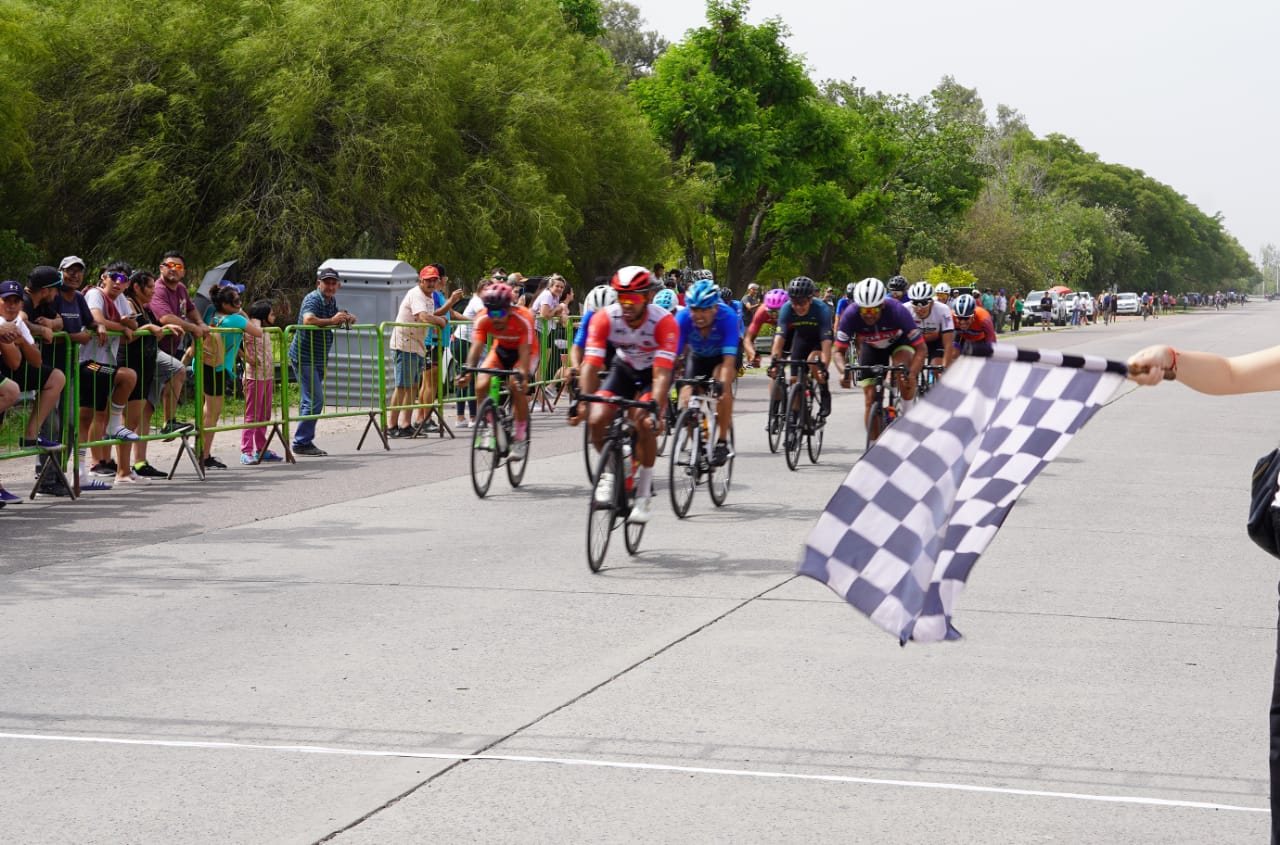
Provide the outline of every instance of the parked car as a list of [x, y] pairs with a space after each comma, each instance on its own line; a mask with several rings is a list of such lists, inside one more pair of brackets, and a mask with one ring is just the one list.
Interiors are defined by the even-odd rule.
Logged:
[[1116, 295], [1116, 311], [1117, 315], [1131, 315], [1136, 316], [1141, 313], [1141, 307], [1139, 298], [1137, 293], [1133, 292], [1121, 292]]
[[[1041, 318], [1040, 303], [1045, 291], [1039, 290], [1029, 292], [1025, 301], [1023, 321], [1025, 325], [1038, 324]], [[1062, 298], [1057, 291], [1049, 290], [1049, 295], [1053, 303], [1052, 322], [1056, 325], [1064, 325], [1066, 321], [1063, 316], [1062, 307]]]
[[1094, 312], [1094, 303], [1091, 294], [1086, 291], [1074, 291], [1062, 296], [1059, 301], [1059, 306], [1055, 313], [1056, 318], [1062, 321], [1058, 324], [1070, 323], [1076, 300], [1080, 298], [1084, 299], [1084, 315], [1091, 316]]

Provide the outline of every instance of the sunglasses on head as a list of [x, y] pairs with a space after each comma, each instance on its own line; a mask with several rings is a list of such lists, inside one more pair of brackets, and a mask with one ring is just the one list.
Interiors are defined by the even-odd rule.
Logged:
[[180, 262], [169, 261], [162, 263], [164, 267], [177, 270], [184, 270], [184, 264]]

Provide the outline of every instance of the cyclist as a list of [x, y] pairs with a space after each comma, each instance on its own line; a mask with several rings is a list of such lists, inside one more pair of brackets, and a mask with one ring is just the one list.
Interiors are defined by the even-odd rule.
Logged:
[[742, 302], [734, 298], [733, 290], [727, 286], [719, 288], [719, 293], [721, 301], [731, 307], [736, 314], [738, 326], [738, 351], [736, 355], [736, 365], [739, 376], [744, 375], [744, 355], [745, 347], [744, 343], [747, 326], [746, 314]]
[[890, 296], [900, 302], [906, 302], [909, 284], [905, 277], [899, 275], [895, 275], [890, 278], [887, 285]]
[[950, 285], [945, 282], [939, 282], [934, 288], [935, 298], [941, 303], [950, 307], [951, 289]]
[[953, 312], [956, 329], [955, 341], [948, 350], [946, 363], [949, 365], [963, 351], [977, 349], [988, 351], [997, 340], [993, 322], [988, 312], [977, 304], [973, 297], [963, 293], [954, 301]]
[[[494, 283], [484, 288], [479, 295], [486, 310], [475, 322], [466, 367], [474, 367], [491, 336], [495, 343], [484, 360], [483, 367], [516, 370], [516, 375], [509, 377], [508, 383], [515, 419], [515, 441], [512, 445], [513, 458], [523, 459], [527, 453], [527, 438], [529, 419], [529, 402], [526, 390], [529, 375], [537, 366], [538, 342], [533, 313], [529, 309], [514, 305], [515, 291], [506, 283]], [[476, 380], [476, 397], [484, 397], [490, 389], [491, 374], [481, 372]], [[463, 373], [455, 381], [462, 388], [470, 381], [472, 373]]]
[[[809, 277], [799, 276], [789, 282], [788, 300], [779, 311], [777, 328], [770, 353], [773, 360], [783, 356], [783, 349], [789, 350], [785, 357], [795, 360], [812, 360], [815, 355], [819, 358], [811, 364], [814, 379], [818, 384], [821, 404], [820, 417], [826, 419], [832, 407], [827, 374], [831, 363], [833, 335], [833, 319], [831, 306], [816, 296], [816, 285]], [[799, 374], [799, 365], [793, 365], [790, 381], [793, 385]], [[777, 378], [777, 365], [771, 363], [770, 378]]]
[[[657, 455], [656, 436], [667, 404], [672, 371], [679, 343], [679, 330], [674, 317], [650, 301], [656, 283], [648, 270], [638, 266], [626, 266], [612, 277], [611, 285], [617, 293], [617, 302], [595, 313], [591, 319], [581, 377], [583, 391], [644, 401], [655, 400], [658, 405], [656, 417], [631, 410], [638, 433], [635, 456], [641, 468], [636, 476], [636, 500], [629, 518], [631, 522], [644, 523], [650, 520], [653, 470]], [[603, 402], [592, 405], [589, 421], [591, 438], [597, 450], [603, 447], [606, 432], [617, 409]], [[612, 473], [602, 472], [595, 491], [596, 502], [607, 503], [613, 499], [615, 480]], [[602, 388], [599, 377], [609, 345], [616, 350], [614, 363]]]
[[852, 299], [853, 291], [856, 285], [856, 282], [851, 282], [846, 287], [844, 296], [838, 300], [835, 310], [835, 317], [837, 321], [842, 316], [843, 312]]
[[944, 365], [947, 349], [953, 344], [955, 328], [951, 309], [934, 299], [934, 287], [925, 280], [910, 286], [908, 293], [911, 309], [924, 338], [927, 347], [926, 360], [929, 365]]
[[657, 292], [653, 299], [654, 304], [672, 314], [676, 314], [680, 307], [678, 296], [675, 290], [670, 288], [663, 288]]
[[[926, 345], [914, 317], [908, 308], [888, 295], [884, 283], [870, 276], [855, 285], [853, 302], [842, 317], [837, 331], [835, 345], [842, 374], [841, 385], [846, 388], [851, 387], [851, 374], [845, 370], [847, 351], [852, 343], [856, 346], [858, 364], [864, 366], [906, 364], [909, 370], [905, 378], [898, 374], [898, 387], [905, 403], [914, 400], [917, 377], [925, 361]], [[870, 410], [874, 402], [876, 378], [868, 377], [860, 380], [865, 396], [864, 425], [868, 423]]]
[[[715, 466], [722, 466], [730, 456], [728, 438], [732, 423], [733, 398], [732, 385], [736, 375], [738, 354], [741, 348], [738, 334], [740, 323], [732, 308], [725, 304], [713, 282], [704, 280], [696, 283], [686, 293], [686, 308], [676, 315], [679, 332], [679, 350], [685, 357], [684, 377], [688, 379], [710, 376], [719, 381], [722, 389], [717, 405], [717, 436], [713, 459]], [[685, 386], [680, 393], [680, 407], [687, 406], [692, 390], [692, 386]]]
[[760, 363], [760, 356], [756, 353], [755, 341], [764, 325], [768, 324], [776, 327], [779, 311], [787, 301], [787, 292], [780, 288], [775, 288], [766, 293], [763, 302], [762, 307], [757, 310], [747, 331], [744, 341], [744, 349], [749, 351], [752, 357], [751, 366], [758, 367]]

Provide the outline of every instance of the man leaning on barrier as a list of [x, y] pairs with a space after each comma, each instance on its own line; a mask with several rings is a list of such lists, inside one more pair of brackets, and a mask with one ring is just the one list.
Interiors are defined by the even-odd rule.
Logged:
[[[333, 341], [331, 329], [356, 323], [356, 317], [337, 306], [336, 295], [341, 283], [341, 276], [334, 268], [321, 268], [317, 274], [316, 288], [305, 296], [300, 307], [297, 324], [304, 328], [295, 333], [289, 348], [289, 359], [296, 372], [300, 394], [299, 415], [304, 417], [323, 413], [325, 405], [324, 382], [327, 359]], [[313, 443], [317, 419], [303, 419], [297, 424], [293, 439], [293, 450], [296, 455], [322, 457], [328, 454]]]
[[[178, 252], [170, 249], [162, 258], [159, 269], [160, 284], [156, 285], [150, 304], [151, 312], [161, 325], [178, 328], [194, 337], [207, 338], [211, 332], [195, 308], [185, 285], [185, 258]], [[159, 396], [166, 421], [160, 432], [166, 434], [175, 434], [193, 430], [194, 423], [176, 420], [176, 411], [187, 371], [179, 364], [175, 369], [172, 363], [179, 362], [183, 356], [180, 334], [167, 334], [158, 340], [159, 348], [166, 356], [157, 360], [156, 378], [151, 393], [153, 399]]]

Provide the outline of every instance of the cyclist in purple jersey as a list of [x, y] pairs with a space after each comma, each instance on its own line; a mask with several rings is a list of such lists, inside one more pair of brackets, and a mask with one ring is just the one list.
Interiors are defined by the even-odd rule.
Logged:
[[[836, 334], [835, 347], [841, 372], [841, 386], [847, 388], [851, 387], [851, 375], [845, 371], [846, 353], [851, 344], [856, 345], [858, 365], [867, 366], [902, 364], [908, 365], [907, 377], [898, 376], [898, 387], [905, 402], [914, 401], [917, 377], [926, 360], [926, 344], [913, 316], [905, 305], [888, 295], [884, 283], [874, 278], [866, 278], [855, 287], [853, 301], [842, 316]], [[864, 418], [868, 415], [874, 400], [874, 378], [862, 378], [859, 383], [863, 388], [866, 402]]]

